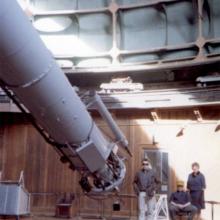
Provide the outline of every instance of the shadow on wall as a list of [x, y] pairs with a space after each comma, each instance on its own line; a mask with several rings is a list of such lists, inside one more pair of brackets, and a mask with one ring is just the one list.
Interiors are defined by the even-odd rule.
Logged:
[[[196, 161], [200, 163], [201, 169], [207, 180], [207, 189], [205, 195], [205, 199], [208, 200], [220, 201], [220, 194], [218, 194], [218, 187], [216, 183], [216, 178], [220, 178], [219, 162], [218, 158], [220, 153], [219, 145], [220, 137], [218, 130], [216, 130], [219, 124], [220, 112], [218, 107], [204, 107], [200, 109], [200, 118], [195, 114], [193, 108], [183, 110], [183, 109], [158, 110], [158, 121], [152, 121], [152, 117], [144, 110], [129, 111], [126, 115], [125, 111], [121, 114], [115, 111], [115, 117], [119, 120], [119, 124], [129, 138], [130, 144], [130, 149], [133, 153], [133, 157], [127, 161], [127, 168], [130, 173], [126, 177], [122, 192], [133, 193], [132, 184], [135, 172], [140, 168], [140, 163], [145, 151], [155, 162], [154, 165], [157, 170], [165, 160], [161, 159], [162, 154], [156, 154], [153, 152], [168, 152], [169, 164], [169, 180], [170, 191], [176, 191], [176, 180], [182, 180], [186, 183], [188, 175], [191, 171], [191, 164]], [[209, 220], [211, 214], [210, 205], [206, 204], [206, 208], [203, 212], [203, 217]], [[136, 215], [137, 209], [137, 204], [133, 200], [133, 214]], [[219, 217], [220, 211], [219, 207], [215, 206], [215, 217]]]

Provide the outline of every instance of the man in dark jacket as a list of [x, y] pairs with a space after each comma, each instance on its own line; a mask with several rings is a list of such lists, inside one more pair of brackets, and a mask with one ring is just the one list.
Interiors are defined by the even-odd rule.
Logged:
[[172, 193], [169, 201], [170, 203], [169, 208], [171, 220], [175, 220], [175, 216], [180, 212], [186, 212], [188, 215], [188, 220], [192, 220], [195, 215], [197, 211], [197, 208], [191, 204], [191, 199], [189, 193], [184, 190], [184, 182], [182, 181], [178, 181], [177, 184], [177, 191]]
[[151, 219], [156, 203], [155, 192], [157, 187], [160, 182], [156, 177], [155, 173], [152, 169], [150, 163], [148, 159], [143, 159], [142, 162], [142, 166], [141, 170], [136, 173], [133, 184], [134, 185], [134, 189], [136, 193], [138, 196], [138, 203], [139, 213], [138, 220], [146, 220], [145, 215], [147, 211], [147, 219]]

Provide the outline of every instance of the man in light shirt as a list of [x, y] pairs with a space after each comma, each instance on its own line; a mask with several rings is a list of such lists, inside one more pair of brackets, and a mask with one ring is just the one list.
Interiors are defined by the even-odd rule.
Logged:
[[133, 184], [134, 188], [135, 191], [138, 196], [138, 205], [139, 213], [138, 220], [143, 220], [147, 219], [148, 220], [152, 219], [153, 213], [154, 212], [156, 203], [155, 192], [157, 188], [161, 181], [157, 179], [156, 174], [152, 168], [149, 160], [147, 159], [143, 159], [142, 162], [142, 166], [141, 170], [136, 173]]

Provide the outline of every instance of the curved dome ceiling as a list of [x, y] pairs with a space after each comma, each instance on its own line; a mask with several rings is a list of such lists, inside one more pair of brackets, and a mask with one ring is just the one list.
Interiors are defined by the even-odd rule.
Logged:
[[220, 5], [217, 0], [206, 0], [202, 1], [186, 0], [162, 0], [160, 1], [136, 0], [43, 0], [29, 0], [32, 9], [34, 13], [33, 22], [34, 27], [38, 30], [43, 40], [54, 55], [60, 62], [73, 64], [66, 67], [75, 72], [83, 70], [102, 71], [104, 66], [104, 71], [141, 70], [151, 70], [157, 68], [175, 68], [219, 61], [220, 57]]
[[71, 25], [72, 21], [68, 16], [54, 16], [52, 17], [45, 17], [37, 19], [33, 24], [36, 29], [41, 32], [51, 33], [54, 32], [60, 32], [65, 30]]

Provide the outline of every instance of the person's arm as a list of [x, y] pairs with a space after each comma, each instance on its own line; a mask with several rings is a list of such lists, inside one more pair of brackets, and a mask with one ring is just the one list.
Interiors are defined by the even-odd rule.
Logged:
[[[184, 205], [175, 202], [177, 202], [171, 201], [170, 203], [173, 205], [179, 208], [183, 208], [186, 207], [188, 204], [184, 204]], [[189, 203], [189, 204], [191, 204]]]
[[155, 170], [152, 169], [148, 172], [151, 172], [149, 177], [150, 179], [149, 178], [150, 183], [147, 187], [146, 192], [149, 197], [150, 197], [154, 196], [155, 192], [159, 191], [160, 184], [161, 182], [157, 176]]
[[179, 208], [182, 208], [182, 205], [174, 202], [172, 200], [171, 204]]
[[160, 181], [159, 177], [155, 176], [155, 183], [158, 185], [162, 184], [161, 183], [161, 179]]
[[187, 190], [190, 190], [190, 175], [188, 175], [187, 184]]
[[180, 208], [182, 207], [180, 207], [181, 205], [175, 202], [174, 201], [174, 193], [172, 193], [169, 200], [170, 204], [172, 204], [172, 205], [177, 207]]
[[184, 208], [192, 204], [190, 203], [192, 202], [188, 202], [186, 203], [181, 205], [180, 208]]
[[201, 178], [202, 186], [203, 190], [206, 189], [206, 183], [205, 178], [203, 174], [201, 174]]
[[185, 192], [186, 194], [186, 203], [185, 204], [181, 204], [180, 208], [184, 208], [190, 205], [191, 205], [191, 197], [189, 193], [190, 192]]
[[[171, 204], [177, 207], [182, 209], [186, 207], [191, 204], [191, 198], [189, 193], [187, 191], [186, 194], [186, 199], [185, 197], [186, 203], [182, 204], [177, 203], [173, 201], [171, 201]], [[172, 200], [172, 197], [171, 198]]]
[[133, 183], [134, 192], [138, 195], [139, 193], [139, 189], [137, 184], [138, 182], [138, 173], [136, 173]]
[[159, 190], [160, 184], [161, 186], [161, 181], [159, 177], [157, 175], [155, 171], [154, 172], [154, 182], [155, 190]]

